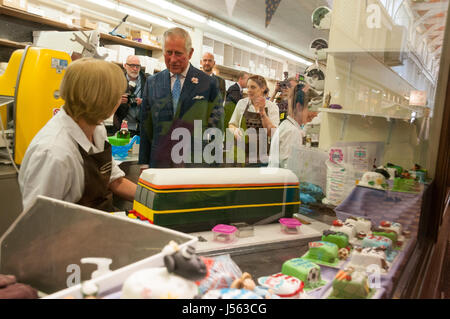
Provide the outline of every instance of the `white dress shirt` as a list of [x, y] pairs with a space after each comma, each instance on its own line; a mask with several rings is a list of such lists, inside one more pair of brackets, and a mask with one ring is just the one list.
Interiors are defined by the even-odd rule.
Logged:
[[[38, 195], [42, 195], [70, 202], [77, 203], [82, 197], [84, 190], [84, 176], [83, 159], [79, 151], [78, 144], [89, 154], [104, 152], [104, 144], [107, 139], [107, 134], [104, 125], [98, 125], [93, 133], [94, 144], [91, 143], [76, 122], [62, 109], [38, 132], [29, 145], [21, 166], [18, 179], [23, 201], [24, 209], [28, 208]], [[112, 158], [112, 168], [110, 182], [126, 175]]]
[[[239, 100], [231, 117], [229, 124], [233, 124], [235, 126], [239, 128], [241, 123], [243, 119], [243, 115], [248, 104], [250, 102], [248, 110], [250, 112], [257, 112], [249, 97]], [[279, 109], [276, 103], [272, 102], [273, 101], [266, 100], [265, 108], [267, 106], [267, 114], [272, 124], [276, 127], [278, 127], [280, 120]]]
[[[190, 67], [190, 64], [189, 64], [185, 71], [180, 74], [181, 90], [182, 90], [186, 77]], [[174, 84], [176, 80], [176, 74], [170, 72], [171, 84], [171, 91], [173, 88]]]
[[295, 145], [299, 146], [303, 145], [303, 138], [305, 134], [298, 123], [292, 117], [288, 116], [281, 124], [273, 136], [271, 142], [269, 157], [269, 167], [277, 167], [286, 168], [287, 163], [293, 149]]

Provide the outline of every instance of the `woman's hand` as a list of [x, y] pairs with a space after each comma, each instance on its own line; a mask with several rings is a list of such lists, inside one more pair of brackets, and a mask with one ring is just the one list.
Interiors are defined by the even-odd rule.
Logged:
[[260, 115], [264, 115], [265, 113], [265, 109], [266, 99], [264, 97], [260, 96], [255, 99], [254, 106], [256, 110], [256, 111], [260, 113]]
[[235, 129], [234, 127], [233, 133], [236, 140], [240, 140], [243, 136], [242, 130], [236, 127]]

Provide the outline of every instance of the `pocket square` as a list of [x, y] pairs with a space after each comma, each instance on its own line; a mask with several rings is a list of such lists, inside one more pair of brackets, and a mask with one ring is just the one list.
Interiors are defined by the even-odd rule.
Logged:
[[201, 100], [206, 98], [203, 96], [196, 96], [192, 98], [194, 99], [192, 100]]

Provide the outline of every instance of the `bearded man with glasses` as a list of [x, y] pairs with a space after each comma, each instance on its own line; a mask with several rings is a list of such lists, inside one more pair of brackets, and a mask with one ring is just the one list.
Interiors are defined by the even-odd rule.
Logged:
[[127, 80], [128, 85], [126, 93], [122, 95], [121, 104], [115, 113], [113, 121], [115, 130], [120, 130], [123, 119], [127, 121], [129, 131], [131, 136], [138, 135], [139, 133], [140, 111], [140, 107], [142, 103], [143, 90], [146, 82], [146, 74], [142, 71], [140, 61], [138, 57], [133, 55], [127, 57], [126, 63], [122, 64], [125, 71], [124, 74]]

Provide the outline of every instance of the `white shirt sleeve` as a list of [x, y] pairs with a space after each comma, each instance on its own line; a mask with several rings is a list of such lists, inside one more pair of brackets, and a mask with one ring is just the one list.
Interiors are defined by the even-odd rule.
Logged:
[[69, 157], [65, 158], [55, 155], [53, 151], [47, 149], [43, 150], [38, 150], [34, 152], [27, 162], [27, 169], [21, 169], [19, 173], [19, 183], [22, 194], [24, 210], [31, 205], [38, 195], [42, 195], [56, 199], [67, 200], [74, 202], [78, 201], [82, 195], [76, 188], [72, 187], [73, 184], [77, 184], [75, 180], [77, 177], [72, 175], [76, 172], [71, 167], [75, 166], [74, 160]]
[[231, 124], [239, 128], [240, 126], [240, 122], [244, 112], [247, 105], [247, 98], [239, 100], [236, 106], [229, 122], [229, 124]]
[[113, 157], [112, 160], [112, 168], [111, 172], [110, 183], [119, 178], [125, 176], [125, 173], [121, 170], [119, 166], [114, 159]]
[[280, 133], [280, 140], [282, 141], [280, 144], [280, 167], [286, 167], [288, 159], [291, 155], [292, 151], [295, 146], [301, 146], [303, 142], [303, 132], [291, 124], [288, 129], [283, 132], [283, 134]]
[[269, 158], [268, 167], [280, 167], [279, 145], [280, 131], [281, 127], [277, 128], [273, 136], [272, 137], [270, 147]]
[[277, 104], [268, 100], [266, 100], [266, 104], [268, 108], [268, 114], [267, 114], [271, 121], [274, 126], [278, 127], [280, 123], [280, 118], [279, 109]]

